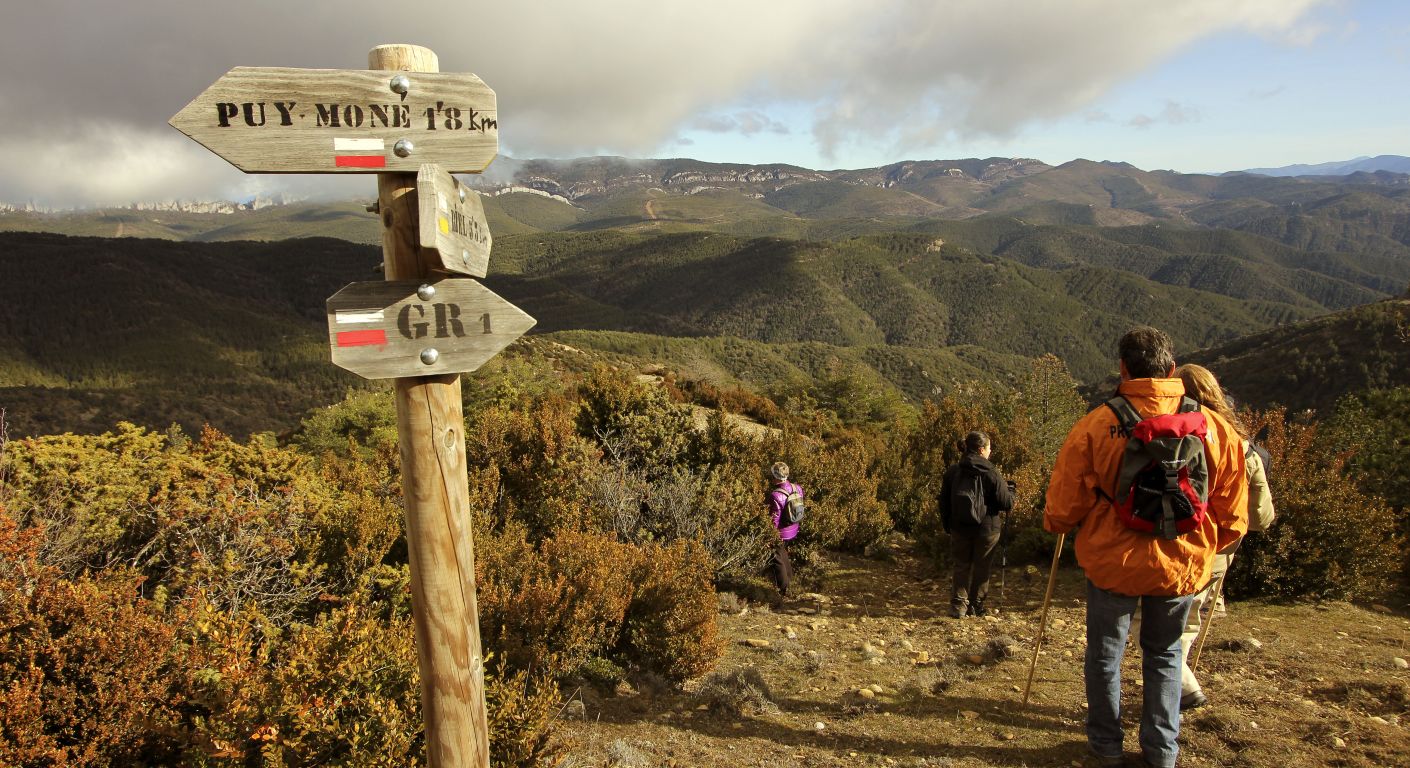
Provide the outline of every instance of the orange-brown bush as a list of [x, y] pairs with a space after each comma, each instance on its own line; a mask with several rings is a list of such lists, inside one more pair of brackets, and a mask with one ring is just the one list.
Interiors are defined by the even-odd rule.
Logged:
[[1305, 596], [1321, 599], [1363, 599], [1378, 596], [1392, 584], [1399, 567], [1403, 541], [1398, 534], [1394, 513], [1383, 499], [1368, 495], [1346, 477], [1344, 446], [1325, 443], [1315, 423], [1286, 423], [1282, 411], [1252, 415], [1248, 422], [1254, 432], [1267, 427], [1266, 446], [1273, 458], [1269, 481], [1277, 516], [1269, 531], [1248, 535], [1228, 575], [1228, 589], [1235, 595]]
[[173, 745], [164, 735], [177, 719], [176, 699], [167, 681], [176, 660], [174, 632], [151, 602], [136, 597], [137, 576], [127, 569], [114, 569], [96, 576], [67, 579], [56, 568], [44, 566], [39, 560], [39, 539], [35, 531], [23, 532], [0, 505], [0, 766], [104, 766], [137, 764], [153, 758], [168, 757]]
[[668, 545], [648, 544], [643, 549], [632, 579], [636, 586], [626, 617], [626, 627], [620, 650], [628, 659], [641, 668], [678, 683], [696, 676], [710, 668], [723, 652], [717, 624], [718, 611], [711, 578], [712, 568], [708, 557], [700, 546], [690, 541], [677, 541]]
[[492, 656], [486, 666], [486, 699], [490, 740], [492, 745], [491, 764], [494, 768], [532, 768], [545, 765], [556, 765], [562, 746], [553, 737], [551, 726], [560, 709], [562, 699], [555, 680], [543, 673], [526, 670], [514, 670], [500, 665]]
[[490, 406], [474, 414], [467, 425], [467, 464], [483, 474], [485, 505], [476, 509], [493, 528], [513, 518], [522, 522], [532, 540], [539, 541], [561, 530], [585, 530], [595, 525], [595, 513], [589, 501], [591, 484], [599, 455], [594, 445], [576, 434], [577, 404], [556, 396], [516, 408]]
[[482, 533], [477, 541], [476, 572], [482, 637], [486, 646], [495, 650], [509, 670], [532, 670], [556, 679], [574, 671], [580, 664], [616, 642], [632, 595], [632, 576], [640, 556], [636, 549], [600, 534], [566, 531], [538, 546], [528, 541], [521, 526], [511, 525], [500, 531]]

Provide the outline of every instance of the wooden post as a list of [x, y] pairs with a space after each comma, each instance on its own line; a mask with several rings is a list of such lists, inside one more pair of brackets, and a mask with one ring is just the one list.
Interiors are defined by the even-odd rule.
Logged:
[[[454, 375], [396, 378], [395, 387], [414, 617], [427, 748], [429, 768], [489, 768], [487, 720], [474, 571], [460, 376]], [[387, 280], [412, 280], [430, 277], [431, 261], [424, 259], [418, 240], [417, 176], [413, 173], [380, 173], [377, 178], [382, 222], [385, 274]], [[413, 45], [382, 45], [369, 51], [369, 69], [438, 73], [438, 60], [433, 51]]]

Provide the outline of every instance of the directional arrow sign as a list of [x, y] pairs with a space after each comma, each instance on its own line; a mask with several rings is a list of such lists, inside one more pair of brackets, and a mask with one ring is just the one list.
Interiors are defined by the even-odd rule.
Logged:
[[486, 274], [492, 239], [479, 195], [461, 184], [456, 178], [433, 163], [421, 166], [417, 179], [420, 246], [438, 251], [442, 266], [448, 271], [478, 277]]
[[472, 279], [454, 278], [434, 282], [404, 281], [361, 282], [349, 284], [326, 301], [332, 362], [365, 378], [378, 379], [466, 372], [476, 369], [533, 326], [536, 320]]
[[169, 120], [171, 125], [245, 172], [294, 173], [336, 173], [417, 172], [423, 163], [437, 163], [450, 172], [481, 172], [496, 155], [498, 142], [496, 94], [474, 74], [244, 67], [233, 68]]

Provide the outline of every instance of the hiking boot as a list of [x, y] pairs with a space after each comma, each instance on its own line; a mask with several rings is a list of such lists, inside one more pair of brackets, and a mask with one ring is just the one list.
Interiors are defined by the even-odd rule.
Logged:
[[966, 614], [963, 606], [952, 606], [950, 613], [950, 617], [956, 619], [960, 619], [964, 618]]
[[1208, 703], [1208, 699], [1199, 689], [1182, 695], [1180, 699], [1180, 704], [1179, 708], [1182, 712], [1188, 710], [1197, 709], [1204, 706]]
[[987, 615], [988, 611], [981, 602], [976, 601], [971, 605], [970, 610], [971, 615], [978, 617], [982, 617]]
[[1121, 768], [1127, 765], [1124, 755], [1113, 755], [1115, 756], [1102, 755], [1094, 751], [1089, 748], [1089, 754], [1092, 763], [1103, 768]]

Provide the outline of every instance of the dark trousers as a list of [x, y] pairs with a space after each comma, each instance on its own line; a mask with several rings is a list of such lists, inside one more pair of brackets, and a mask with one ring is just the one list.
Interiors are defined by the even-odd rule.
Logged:
[[781, 594], [786, 596], [792, 580], [793, 573], [788, 551], [788, 541], [779, 540], [774, 550], [770, 568], [770, 576]]
[[982, 604], [987, 595], [992, 562], [997, 549], [1001, 531], [996, 525], [991, 531], [985, 526], [970, 528], [952, 528], [950, 533], [953, 567], [952, 607], [963, 612], [968, 606]]

